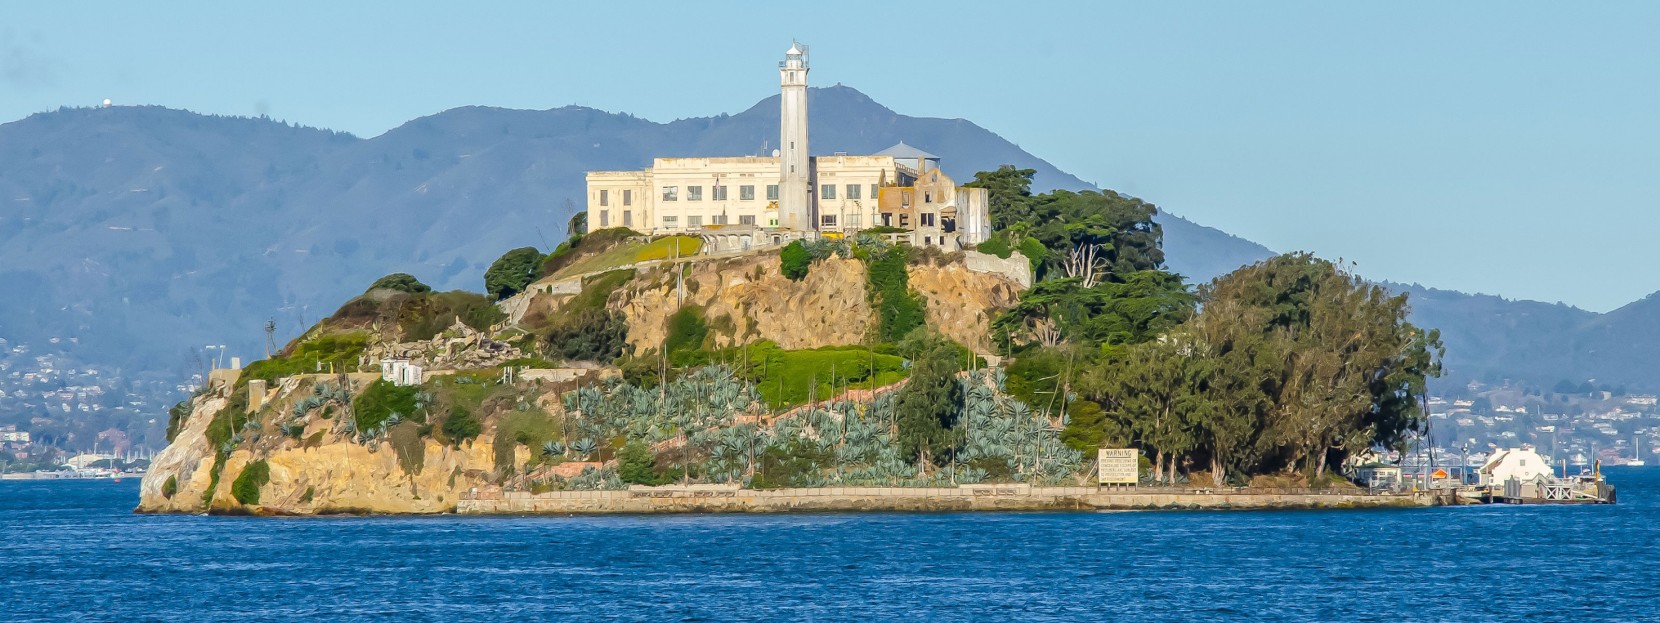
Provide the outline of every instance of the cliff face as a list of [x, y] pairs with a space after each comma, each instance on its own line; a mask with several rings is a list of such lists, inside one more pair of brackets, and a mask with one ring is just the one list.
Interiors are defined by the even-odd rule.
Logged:
[[[172, 443], [157, 457], [142, 482], [138, 512], [241, 512], [299, 514], [346, 512], [411, 514], [452, 512], [461, 496], [472, 489], [495, 490], [490, 478], [494, 468], [494, 451], [488, 434], [453, 447], [429, 438], [416, 440], [422, 447], [401, 457], [390, 438], [363, 443], [333, 433], [334, 422], [311, 415], [299, 440], [277, 433], [275, 423], [294, 401], [278, 399], [278, 408], [256, 417], [262, 431], [257, 441], [239, 446], [225, 457], [216, 482], [214, 478], [216, 451], [207, 431], [216, 413], [228, 403], [224, 396], [198, 398], [195, 408]], [[269, 481], [259, 488], [259, 503], [244, 505], [235, 498], [231, 486], [252, 461], [264, 460], [269, 472]], [[515, 448], [515, 461], [521, 465], [528, 457], [527, 448]]]
[[[867, 270], [860, 259], [834, 257], [814, 262], [806, 278], [792, 282], [780, 272], [778, 253], [761, 253], [725, 259], [687, 263], [683, 280], [684, 304], [702, 307], [718, 348], [761, 339], [773, 340], [783, 349], [803, 349], [862, 343], [874, 328], [875, 318], [866, 293]], [[997, 312], [1014, 304], [1022, 287], [1017, 281], [1001, 274], [969, 270], [962, 261], [943, 264], [916, 264], [908, 267], [910, 287], [927, 300], [926, 316], [928, 324], [949, 338], [980, 351], [990, 351], [989, 326]], [[622, 313], [629, 323], [628, 341], [637, 353], [663, 344], [669, 319], [680, 307], [674, 267], [659, 267], [640, 272], [631, 282], [612, 294], [607, 306]]]

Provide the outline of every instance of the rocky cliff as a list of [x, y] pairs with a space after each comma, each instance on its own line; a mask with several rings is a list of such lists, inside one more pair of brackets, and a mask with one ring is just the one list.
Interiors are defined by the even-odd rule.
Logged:
[[[799, 281], [790, 280], [780, 272], [778, 253], [770, 252], [683, 264], [683, 277], [677, 282], [674, 266], [664, 265], [638, 271], [635, 278], [611, 294], [606, 306], [624, 314], [629, 326], [628, 343], [639, 353], [664, 343], [668, 318], [684, 305], [701, 307], [712, 326], [727, 329], [714, 332], [715, 348], [767, 339], [788, 350], [863, 343], [874, 329], [875, 317], [866, 292], [867, 270], [859, 259], [834, 257], [814, 262], [807, 276]], [[980, 352], [990, 352], [989, 327], [997, 312], [1013, 305], [1023, 287], [1017, 279], [997, 272], [971, 270], [965, 262], [952, 258], [938, 262], [915, 263], [909, 267], [910, 288], [925, 298], [927, 324], [948, 337]]]
[[[499, 490], [492, 428], [471, 442], [447, 443], [393, 431], [367, 442], [348, 433], [345, 417], [329, 417], [324, 409], [312, 409], [301, 417], [289, 418], [296, 401], [311, 394], [312, 380], [306, 380], [273, 390], [269, 407], [245, 414], [222, 393], [197, 398], [192, 412], [170, 445], [156, 457], [142, 483], [138, 512], [297, 514], [358, 513], [413, 514], [451, 512], [462, 495], [475, 489]], [[237, 427], [248, 440], [225, 452], [210, 439], [209, 427], [225, 418], [256, 423]], [[263, 461], [268, 475], [257, 488], [257, 501], [237, 499], [233, 485], [254, 461]], [[522, 464], [529, 458], [528, 448], [514, 447], [515, 464]], [[296, 426], [295, 434], [285, 434], [284, 426]], [[412, 421], [400, 426], [417, 427]]]

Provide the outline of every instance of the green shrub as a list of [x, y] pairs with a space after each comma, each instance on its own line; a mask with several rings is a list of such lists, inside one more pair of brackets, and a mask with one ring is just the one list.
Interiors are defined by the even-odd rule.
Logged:
[[1014, 250], [1009, 244], [1005, 236], [1001, 234], [997, 234], [977, 245], [976, 250], [982, 253], [993, 255], [1003, 259], [1008, 259], [1012, 254]]
[[486, 292], [497, 300], [505, 299], [520, 292], [536, 279], [544, 257], [535, 247], [522, 247], [509, 251], [495, 261], [486, 272], [484, 276]]
[[618, 476], [627, 484], [660, 485], [669, 483], [663, 475], [655, 470], [655, 455], [647, 444], [639, 440], [634, 440], [627, 443], [618, 454]]
[[232, 483], [232, 494], [237, 501], [244, 505], [254, 505], [260, 502], [260, 488], [269, 482], [269, 466], [265, 460], [256, 460], [247, 464], [242, 471]]
[[1049, 250], [1040, 241], [1035, 238], [1028, 237], [1023, 239], [1017, 247], [1020, 252], [1028, 258], [1034, 275], [1038, 275], [1040, 266], [1042, 266], [1049, 254]]
[[176, 475], [170, 475], [161, 487], [161, 492], [164, 498], [171, 499], [177, 492], [178, 484]]
[[421, 282], [416, 277], [406, 273], [393, 273], [380, 278], [371, 285], [369, 290], [382, 289], [389, 289], [414, 294], [418, 294], [432, 291], [431, 287]]
[[701, 349], [708, 336], [709, 330], [700, 307], [687, 305], [668, 318], [668, 333], [663, 347], [671, 360], [676, 360], [677, 356], [682, 358]]
[[357, 431], [365, 431], [378, 427], [389, 417], [395, 413], [407, 420], [424, 421], [424, 415], [419, 408], [417, 397], [418, 388], [413, 386], [401, 387], [382, 379], [377, 379], [353, 401], [354, 420]]
[[908, 285], [908, 251], [904, 245], [892, 247], [867, 255], [867, 297], [878, 312], [877, 340], [883, 342], [896, 342], [925, 323], [924, 300], [910, 291]]
[[174, 404], [169, 410], [169, 417], [166, 432], [166, 440], [171, 443], [175, 438], [192, 412], [193, 406], [191, 398]]
[[798, 281], [806, 277], [809, 271], [812, 258], [805, 245], [802, 241], [796, 240], [783, 247], [780, 256], [782, 274], [792, 280]]
[[549, 352], [558, 354], [568, 360], [608, 363], [622, 356], [627, 347], [627, 323], [620, 314], [605, 309], [587, 309], [554, 325], [549, 331], [545, 339]]
[[454, 443], [458, 445], [462, 442], [476, 438], [482, 431], [482, 425], [476, 416], [470, 412], [460, 407], [453, 407], [448, 418], [443, 422], [442, 430], [446, 436]]

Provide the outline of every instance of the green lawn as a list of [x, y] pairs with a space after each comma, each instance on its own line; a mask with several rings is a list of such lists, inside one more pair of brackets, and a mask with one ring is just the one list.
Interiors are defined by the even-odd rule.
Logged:
[[563, 279], [575, 275], [607, 270], [638, 262], [673, 258], [676, 245], [682, 258], [697, 255], [702, 249], [702, 238], [691, 236], [672, 236], [656, 240], [649, 243], [625, 242], [600, 253], [581, 259], [561, 269], [554, 274], [553, 279]]
[[830, 399], [835, 393], [849, 389], [866, 389], [885, 386], [906, 378], [909, 372], [903, 368], [903, 359], [895, 355], [874, 353], [861, 346], [843, 346], [806, 350], [784, 351], [767, 341], [749, 346], [748, 375], [770, 407], [781, 410], [806, 403], [810, 397], [819, 400]]

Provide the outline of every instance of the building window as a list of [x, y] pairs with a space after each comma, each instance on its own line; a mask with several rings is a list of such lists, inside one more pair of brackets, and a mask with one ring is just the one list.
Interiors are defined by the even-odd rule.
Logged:
[[852, 213], [847, 215], [846, 222], [846, 227], [853, 229], [857, 229], [862, 227], [862, 215], [858, 213]]
[[776, 201], [779, 197], [779, 186], [775, 184], [766, 186], [766, 198], [770, 201]]
[[678, 186], [664, 186], [662, 189], [662, 200], [666, 202], [674, 201], [678, 200]]
[[821, 228], [833, 228], [837, 226], [837, 216], [833, 214], [821, 215]]
[[727, 187], [718, 185], [711, 188], [711, 199], [715, 201], [722, 201], [727, 200]]
[[601, 228], [609, 227], [609, 214], [608, 210], [600, 210], [599, 213], [599, 224]]
[[[623, 210], [623, 227], [633, 227], [632, 214], [631, 210]], [[625, 192], [625, 198], [626, 196], [626, 191]]]
[[925, 212], [920, 215], [920, 225], [926, 227], [932, 227], [935, 223], [934, 213]]
[[739, 224], [747, 226], [755, 226], [755, 215], [739, 215]]
[[826, 184], [821, 187], [821, 199], [832, 200], [836, 199], [836, 185], [832, 184]]
[[671, 229], [678, 228], [678, 216], [662, 216], [663, 227], [666, 229]]
[[602, 189], [598, 191], [598, 200], [600, 206], [608, 206], [608, 190]]
[[853, 200], [861, 199], [861, 186], [857, 184], [847, 184], [845, 188], [846, 199]]
[[751, 201], [755, 199], [755, 187], [752, 185], [740, 185], [740, 200], [745, 201]]
[[712, 215], [711, 220], [712, 224], [719, 225], [724, 225], [728, 224], [728, 215], [724, 214]]
[[873, 199], [879, 199], [879, 189], [878, 184], [870, 184], [870, 197]]
[[702, 225], [702, 215], [689, 215], [687, 221], [688, 228], [700, 228]]
[[632, 202], [632, 191], [629, 189], [624, 189], [622, 192], [622, 206], [631, 206]]
[[925, 192], [925, 196], [924, 203], [931, 203], [931, 193], [929, 192]]
[[702, 193], [703, 187], [694, 185], [695, 186], [688, 186], [688, 201], [702, 201]]
[[909, 227], [909, 223], [908, 214], [899, 214], [899, 227], [904, 228]]

